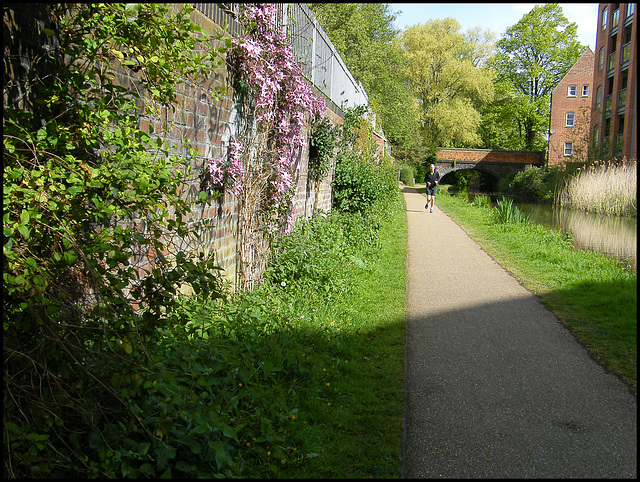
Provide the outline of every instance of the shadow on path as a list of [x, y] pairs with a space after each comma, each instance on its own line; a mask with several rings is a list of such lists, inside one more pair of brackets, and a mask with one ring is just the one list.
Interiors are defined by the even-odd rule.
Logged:
[[635, 478], [637, 474], [637, 400], [626, 385], [595, 362], [558, 319], [472, 240], [447, 216], [436, 208], [433, 214], [424, 211], [424, 197], [417, 188], [404, 187], [407, 206], [408, 231], [404, 441], [403, 446], [403, 473], [406, 478], [429, 477], [499, 477], [536, 478], [540, 477]]

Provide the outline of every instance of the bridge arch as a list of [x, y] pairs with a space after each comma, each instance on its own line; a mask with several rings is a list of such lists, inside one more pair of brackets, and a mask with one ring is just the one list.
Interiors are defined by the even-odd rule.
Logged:
[[443, 179], [445, 175], [461, 170], [473, 170], [491, 176], [496, 182], [501, 179], [501, 175], [490, 168], [474, 166], [456, 166], [454, 167], [448, 166], [438, 167], [438, 171]]
[[544, 167], [544, 151], [512, 151], [488, 149], [444, 148], [438, 148], [436, 154], [436, 167], [442, 177], [451, 172], [464, 169], [471, 169], [491, 175], [497, 180], [504, 179], [509, 173], [520, 171], [531, 166]]

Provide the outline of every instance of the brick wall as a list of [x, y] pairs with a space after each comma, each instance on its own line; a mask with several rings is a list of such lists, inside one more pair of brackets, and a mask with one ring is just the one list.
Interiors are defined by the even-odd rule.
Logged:
[[[232, 89], [228, 83], [228, 74], [221, 66], [221, 72], [195, 85], [183, 85], [178, 93], [175, 112], [167, 111], [164, 119], [141, 119], [141, 128], [146, 123], [169, 121], [174, 126], [166, 137], [169, 141], [177, 142], [186, 137], [200, 155], [199, 160], [192, 168], [196, 174], [201, 173], [208, 159], [225, 155], [230, 141], [235, 134], [235, 108]], [[193, 204], [192, 216], [187, 220], [191, 225], [205, 220], [211, 226], [203, 230], [195, 243], [185, 241], [183, 248], [198, 252], [214, 253], [217, 264], [224, 269], [223, 276], [235, 286], [237, 282], [239, 251], [239, 201], [231, 192], [225, 192], [221, 198], [209, 205]], [[294, 221], [310, 217], [319, 211], [329, 211], [331, 207], [331, 180], [333, 172], [318, 187], [307, 182], [309, 148], [307, 143], [295, 155], [300, 166], [293, 203], [295, 207]], [[220, 28], [209, 18], [197, 10], [191, 13], [191, 20], [210, 34]], [[187, 198], [197, 198], [200, 191], [200, 178], [196, 176], [185, 189]], [[342, 122], [342, 118], [327, 108], [327, 115], [334, 125]], [[214, 93], [218, 87], [225, 87], [228, 93], [216, 101]], [[303, 134], [308, 138], [308, 130]]]
[[[560, 165], [570, 162], [585, 162], [589, 143], [588, 136], [591, 117], [591, 101], [594, 94], [593, 87], [593, 78], [595, 55], [588, 47], [583, 54], [555, 88], [552, 93], [550, 120], [550, 131], [549, 150], [549, 165]], [[565, 142], [571, 142], [573, 147], [571, 156], [565, 156]], [[574, 113], [574, 127], [567, 126], [567, 113]], [[569, 88], [572, 84], [576, 89], [576, 95], [569, 95]], [[583, 89], [586, 85], [588, 89], [587, 95], [583, 95]]]
[[544, 153], [537, 151], [514, 151], [504, 150], [482, 149], [443, 148], [438, 148], [436, 154], [438, 161], [447, 161], [451, 162], [456, 161], [481, 162], [481, 161], [492, 162], [502, 162], [520, 164], [524, 164], [541, 165], [544, 160]]

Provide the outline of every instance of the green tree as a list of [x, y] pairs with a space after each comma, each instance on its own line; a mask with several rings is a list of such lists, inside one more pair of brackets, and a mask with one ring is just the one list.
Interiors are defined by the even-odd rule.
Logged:
[[389, 4], [367, 3], [313, 3], [309, 5], [333, 44], [356, 80], [361, 82], [370, 99], [370, 105], [377, 116], [385, 135], [394, 148], [392, 153], [410, 157], [414, 151], [411, 146], [415, 138], [415, 130], [417, 119], [416, 105], [407, 87], [404, 71], [404, 60], [397, 38], [398, 31], [392, 26], [396, 16], [390, 11]]
[[474, 147], [479, 145], [481, 141], [477, 132], [481, 120], [478, 108], [493, 98], [493, 74], [485, 65], [488, 59], [486, 54], [490, 51], [488, 43], [489, 35], [483, 40], [476, 30], [466, 35], [459, 32], [460, 26], [456, 19], [448, 18], [443, 20], [434, 20], [411, 27], [401, 34], [401, 43], [407, 63], [406, 74], [412, 91], [418, 100], [421, 116], [421, 131], [425, 147], [430, 150], [438, 146], [461, 147]]
[[479, 129], [483, 147], [488, 149], [525, 150], [524, 138], [524, 126], [518, 108], [518, 104], [521, 100], [515, 94], [510, 84], [504, 80], [496, 80], [494, 84], [494, 100], [483, 107], [482, 111], [482, 120]]
[[[501, 94], [496, 100], [496, 104], [487, 111], [489, 115], [484, 126], [485, 135], [490, 136], [498, 130], [504, 128], [512, 134], [518, 134], [517, 142], [512, 136], [512, 144], [504, 147], [531, 150], [543, 150], [546, 144], [544, 135], [548, 129], [550, 97], [552, 91], [558, 83], [579, 58], [584, 48], [577, 40], [577, 25], [568, 21], [558, 4], [545, 4], [536, 6], [515, 25], [509, 28], [496, 45], [497, 53], [493, 63], [497, 76], [497, 82], [503, 83], [500, 88]], [[510, 122], [518, 128], [506, 127]]]

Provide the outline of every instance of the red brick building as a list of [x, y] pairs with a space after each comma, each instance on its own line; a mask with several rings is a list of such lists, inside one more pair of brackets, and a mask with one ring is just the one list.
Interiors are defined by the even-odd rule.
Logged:
[[637, 160], [636, 126], [637, 122], [636, 105], [637, 39], [637, 16], [635, 3], [600, 3], [599, 8], [593, 84], [594, 92], [592, 101], [591, 132], [593, 144], [590, 150], [590, 157], [599, 159], [622, 158]]
[[571, 162], [586, 162], [588, 154], [592, 96], [593, 70], [595, 55], [588, 47], [552, 92], [550, 116], [548, 165], [561, 165]]

